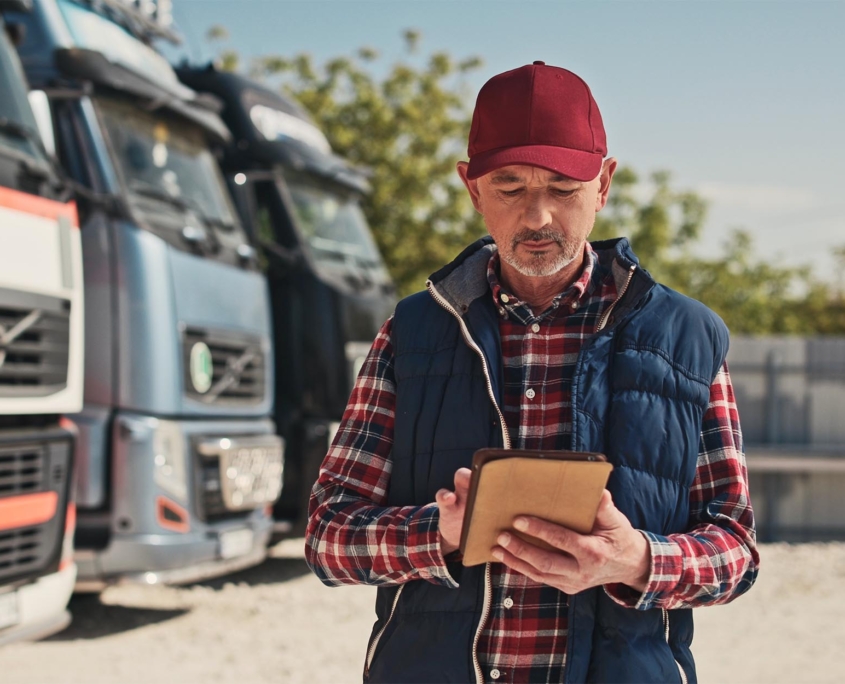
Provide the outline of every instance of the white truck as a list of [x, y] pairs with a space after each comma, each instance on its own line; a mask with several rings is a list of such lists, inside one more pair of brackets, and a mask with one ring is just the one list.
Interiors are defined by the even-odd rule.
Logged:
[[71, 619], [66, 608], [77, 576], [72, 551], [75, 520], [72, 488], [75, 436], [72, 424], [60, 415], [81, 411], [83, 395], [83, 293], [81, 241], [75, 205], [67, 199], [36, 120], [51, 117], [46, 99], [37, 93], [30, 97], [13, 43], [17, 27], [4, 23], [3, 12], [29, 10], [28, 0], [0, 0], [0, 646], [15, 640], [41, 638], [64, 628]]

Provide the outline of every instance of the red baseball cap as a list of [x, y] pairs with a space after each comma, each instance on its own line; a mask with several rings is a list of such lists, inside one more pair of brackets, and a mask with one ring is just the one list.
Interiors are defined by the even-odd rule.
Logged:
[[580, 181], [588, 181], [597, 177], [607, 152], [606, 137], [600, 112], [588, 86], [582, 79], [570, 71], [537, 61], [531, 64], [494, 76], [480, 90], [473, 115], [468, 148], [469, 161], [468, 178], [475, 179], [503, 166], [521, 164], [541, 167]]

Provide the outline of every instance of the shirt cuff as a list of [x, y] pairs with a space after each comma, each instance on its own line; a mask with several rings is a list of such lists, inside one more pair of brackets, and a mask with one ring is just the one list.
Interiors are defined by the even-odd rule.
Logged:
[[644, 590], [640, 592], [626, 585], [618, 583], [604, 585], [605, 593], [617, 604], [638, 610], [646, 610], [658, 607], [661, 600], [670, 595], [677, 586], [682, 576], [683, 566], [682, 550], [679, 544], [667, 537], [640, 530], [649, 543], [651, 556], [649, 578]]
[[460, 584], [452, 577], [442, 553], [438, 531], [439, 525], [439, 510], [436, 503], [431, 503], [420, 508], [409, 521], [407, 538], [406, 543], [411, 564], [418, 569], [420, 578], [441, 585], [451, 588], [458, 588]]

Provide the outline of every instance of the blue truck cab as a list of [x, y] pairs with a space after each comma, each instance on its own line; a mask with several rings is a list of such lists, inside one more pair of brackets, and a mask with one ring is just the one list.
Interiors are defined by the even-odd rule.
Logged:
[[151, 47], [155, 40], [173, 37], [168, 27], [130, 3], [113, 0], [36, 0], [32, 13], [17, 17], [26, 31], [18, 50], [32, 88], [45, 92], [51, 104], [58, 158], [78, 189], [85, 288], [85, 370], [83, 411], [72, 417], [79, 430], [76, 555], [79, 572], [78, 588], [95, 590], [110, 582], [184, 583], [230, 572], [263, 561], [272, 525], [271, 506], [280, 493], [284, 454], [272, 417], [274, 364], [268, 286], [225, 186], [213, 151], [230, 138], [214, 101], [181, 84], [167, 61]]
[[328, 140], [298, 103], [243, 76], [220, 71], [211, 66], [177, 68], [181, 81], [199, 92], [219, 98], [224, 104], [221, 115], [234, 136], [220, 161], [244, 221], [259, 252], [268, 277], [275, 334], [276, 390], [275, 419], [287, 446], [283, 493], [274, 510], [277, 534], [303, 532], [309, 493], [344, 411], [357, 374], [381, 325], [393, 313], [396, 291], [360, 206], [370, 188], [365, 174], [332, 151]]

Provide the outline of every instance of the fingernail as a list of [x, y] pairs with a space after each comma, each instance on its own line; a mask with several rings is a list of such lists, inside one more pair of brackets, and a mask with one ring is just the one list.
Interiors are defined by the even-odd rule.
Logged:
[[499, 561], [503, 560], [504, 556], [502, 550], [498, 549], [493, 549], [492, 554], [493, 558]]
[[520, 531], [526, 531], [529, 525], [527, 519], [520, 517], [515, 519], [513, 524], [516, 529]]
[[501, 545], [507, 547], [510, 543], [511, 539], [511, 535], [505, 532], [500, 534], [497, 538], [497, 542]]

